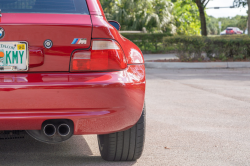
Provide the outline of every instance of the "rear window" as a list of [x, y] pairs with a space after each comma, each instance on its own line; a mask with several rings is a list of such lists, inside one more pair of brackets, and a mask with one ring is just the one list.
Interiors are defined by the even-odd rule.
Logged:
[[57, 13], [82, 14], [89, 14], [86, 2], [85, 0], [0, 0], [0, 8], [2, 11], [2, 13]]

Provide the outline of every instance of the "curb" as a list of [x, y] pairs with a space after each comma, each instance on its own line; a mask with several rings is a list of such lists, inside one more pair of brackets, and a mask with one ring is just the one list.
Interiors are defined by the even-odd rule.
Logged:
[[250, 62], [145, 62], [145, 67], [148, 68], [168, 69], [220, 69], [237, 68], [250, 68]]
[[145, 62], [145, 67], [148, 68], [153, 68], [170, 69], [219, 69], [236, 68], [250, 68], [250, 62], [189, 62], [191, 63], [183, 62]]
[[250, 62], [228, 62], [228, 68], [250, 68]]

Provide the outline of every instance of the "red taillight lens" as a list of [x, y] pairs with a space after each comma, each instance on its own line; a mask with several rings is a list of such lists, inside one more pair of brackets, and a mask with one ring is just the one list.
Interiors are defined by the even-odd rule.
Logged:
[[116, 41], [110, 40], [93, 40], [92, 43], [92, 47], [90, 50], [84, 51], [80, 51], [74, 52], [72, 57], [71, 62], [70, 68], [71, 72], [92, 71], [109, 71], [122, 70], [126, 68], [127, 68], [127, 62], [124, 54], [123, 51], [120, 46]]

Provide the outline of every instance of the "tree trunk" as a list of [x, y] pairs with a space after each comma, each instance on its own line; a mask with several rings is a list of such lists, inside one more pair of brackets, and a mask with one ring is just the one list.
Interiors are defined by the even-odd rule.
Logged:
[[[205, 15], [204, 8], [201, 2], [201, 0], [196, 0], [196, 3], [199, 9], [200, 17], [201, 24], [202, 36], [207, 36], [207, 32], [206, 21]], [[250, 0], [247, 0], [249, 1], [250, 1]]]
[[248, 4], [248, 35], [250, 35], [250, 0], [247, 0]]

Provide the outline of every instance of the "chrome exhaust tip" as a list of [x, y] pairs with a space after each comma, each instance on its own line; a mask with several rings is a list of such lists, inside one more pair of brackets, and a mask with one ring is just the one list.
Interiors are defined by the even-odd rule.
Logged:
[[45, 124], [43, 131], [46, 136], [51, 137], [55, 135], [56, 133], [56, 127], [52, 124], [47, 124], [46, 126]]
[[62, 124], [58, 126], [58, 133], [59, 135], [64, 137], [69, 135], [70, 133], [70, 129], [69, 125], [65, 124]]

